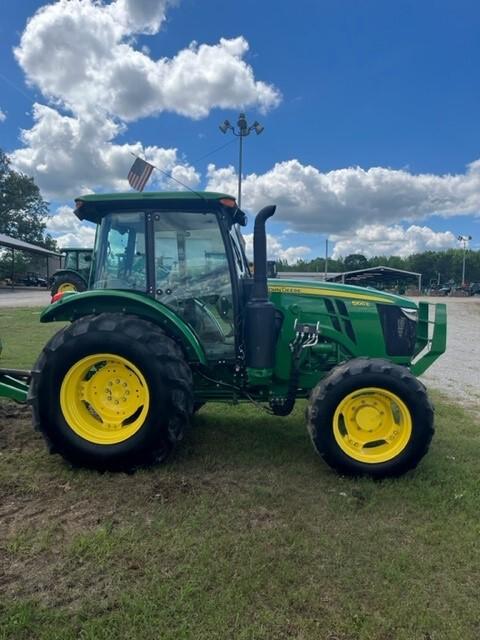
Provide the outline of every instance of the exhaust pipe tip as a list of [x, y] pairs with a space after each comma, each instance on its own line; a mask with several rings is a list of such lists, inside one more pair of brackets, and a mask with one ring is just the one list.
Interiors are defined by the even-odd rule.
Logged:
[[270, 205], [261, 209], [255, 218], [254, 231], [254, 284], [252, 294], [252, 298], [258, 300], [268, 300], [267, 279], [267, 246], [265, 225], [267, 220], [274, 215], [276, 209], [276, 205]]

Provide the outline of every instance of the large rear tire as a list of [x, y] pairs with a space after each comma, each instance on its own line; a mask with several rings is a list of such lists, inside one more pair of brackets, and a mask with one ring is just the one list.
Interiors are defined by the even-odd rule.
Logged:
[[428, 450], [434, 432], [433, 421], [433, 407], [427, 396], [425, 388], [406, 368], [381, 359], [358, 358], [347, 362], [335, 368], [313, 389], [307, 411], [308, 427], [315, 449], [328, 464], [341, 473], [354, 476], [367, 475], [377, 478], [400, 476], [407, 471], [416, 467]]
[[193, 410], [192, 374], [179, 346], [154, 324], [134, 316], [110, 313], [83, 317], [57, 333], [44, 348], [33, 370], [30, 399], [33, 408], [35, 427], [41, 431], [53, 452], [57, 452], [73, 464], [103, 470], [119, 470], [130, 471], [165, 459], [173, 447], [183, 436]]
[[87, 286], [82, 278], [77, 273], [72, 272], [70, 273], [64, 273], [53, 277], [53, 282], [51, 290], [51, 295], [53, 296], [58, 293], [77, 292], [86, 291]]

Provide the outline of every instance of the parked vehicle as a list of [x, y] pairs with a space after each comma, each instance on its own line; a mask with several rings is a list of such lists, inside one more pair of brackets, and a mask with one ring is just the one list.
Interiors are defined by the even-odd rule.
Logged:
[[24, 286], [41, 287], [47, 287], [48, 285], [47, 279], [33, 272], [28, 272], [19, 280], [19, 284]]
[[62, 250], [62, 254], [64, 254], [63, 267], [55, 272], [52, 277], [52, 281], [51, 292], [52, 296], [59, 292], [85, 291], [88, 287], [88, 283], [93, 249], [77, 248], [67, 248]]

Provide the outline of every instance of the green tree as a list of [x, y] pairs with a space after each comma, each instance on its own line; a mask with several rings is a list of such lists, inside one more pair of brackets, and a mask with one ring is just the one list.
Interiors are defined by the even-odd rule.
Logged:
[[[375, 256], [367, 259], [360, 254], [352, 254], [344, 259], [328, 259], [328, 272], [340, 272], [369, 267], [387, 266], [392, 268], [421, 273], [424, 287], [428, 287], [432, 283], [444, 284], [453, 281], [459, 284], [461, 279], [463, 256], [463, 249], [451, 249], [442, 251], [429, 251], [404, 257], [396, 256]], [[284, 261], [278, 261], [277, 266], [279, 272], [318, 272], [323, 273], [325, 269], [324, 258], [318, 257], [308, 261], [300, 260], [294, 264], [288, 264]], [[480, 251], [468, 250], [466, 254], [466, 283], [480, 282]]]
[[364, 255], [360, 254], [351, 254], [346, 257], [344, 261], [345, 270], [350, 271], [360, 269], [364, 269], [368, 267], [369, 263], [367, 259]]
[[49, 247], [55, 246], [53, 239], [49, 236], [45, 236], [46, 225], [45, 221], [48, 215], [48, 204], [43, 198], [38, 187], [32, 178], [11, 168], [9, 159], [0, 148], [0, 233], [25, 241]]

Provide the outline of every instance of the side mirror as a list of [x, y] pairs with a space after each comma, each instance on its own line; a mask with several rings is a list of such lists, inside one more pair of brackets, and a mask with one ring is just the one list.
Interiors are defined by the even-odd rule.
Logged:
[[239, 209], [237, 209], [234, 214], [233, 217], [233, 221], [235, 224], [239, 224], [241, 226], [246, 226], [248, 222], [248, 219], [245, 213]]

